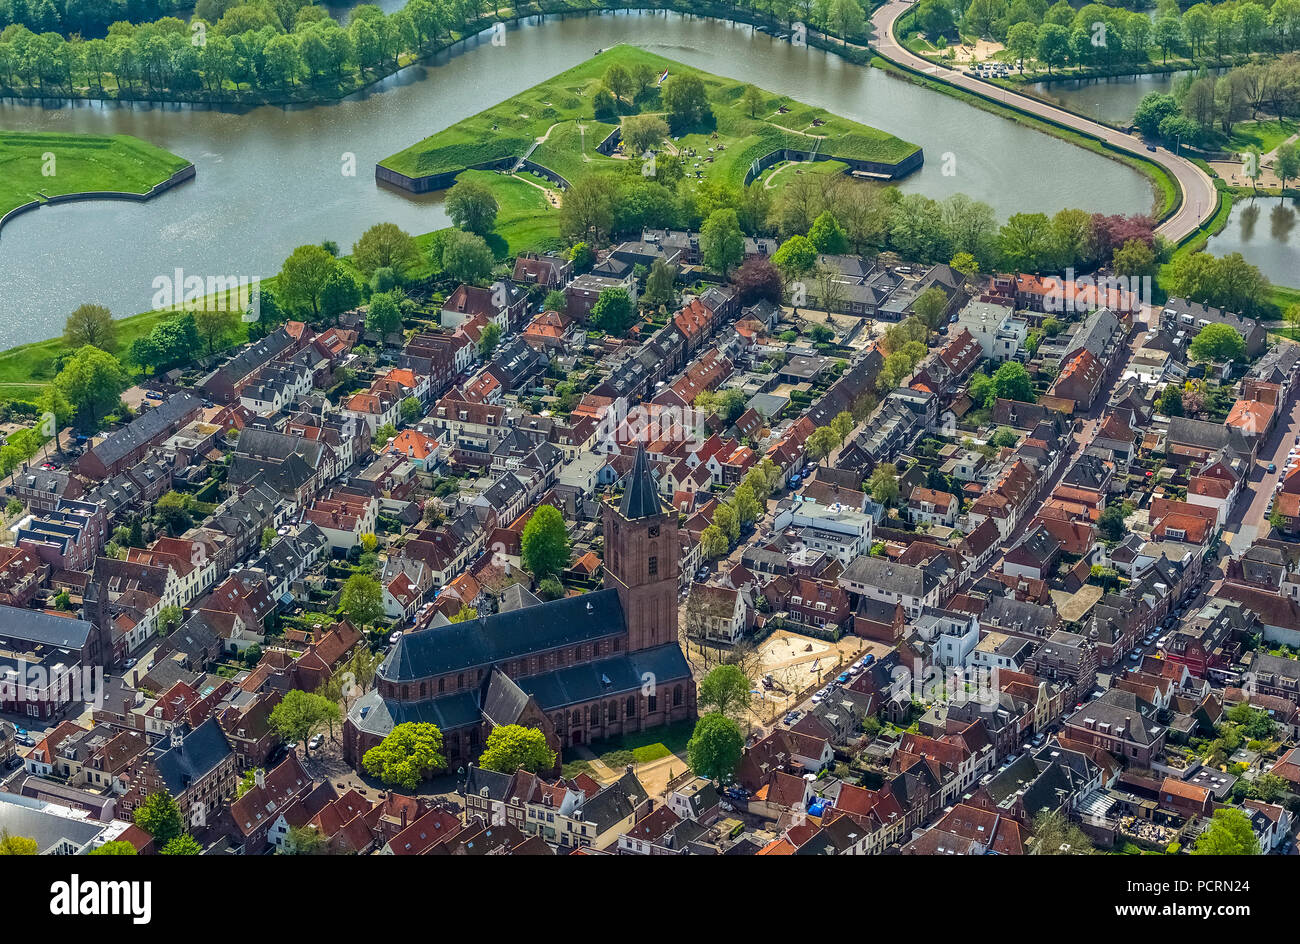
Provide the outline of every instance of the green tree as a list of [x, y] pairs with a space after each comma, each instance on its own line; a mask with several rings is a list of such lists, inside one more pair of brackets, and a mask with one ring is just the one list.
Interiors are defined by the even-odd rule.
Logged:
[[603, 289], [590, 312], [588, 321], [594, 327], [616, 337], [622, 337], [634, 322], [635, 310], [630, 294], [627, 289], [620, 287]]
[[441, 257], [441, 271], [443, 275], [455, 281], [477, 285], [483, 284], [490, 278], [495, 262], [494, 255], [481, 235], [454, 229], [443, 241]]
[[1053, 23], [1047, 23], [1040, 28], [1038, 36], [1037, 57], [1046, 67], [1050, 76], [1053, 66], [1059, 67], [1064, 64], [1070, 54], [1070, 33], [1063, 26]]
[[876, 468], [868, 481], [868, 487], [872, 497], [876, 502], [887, 506], [892, 505], [898, 501], [900, 493], [897, 473], [893, 464], [885, 463]]
[[373, 577], [362, 573], [353, 573], [345, 583], [340, 602], [342, 612], [353, 622], [361, 627], [377, 624], [384, 614], [382, 588]]
[[1239, 810], [1225, 807], [1216, 810], [1209, 826], [1198, 838], [1191, 855], [1260, 855], [1259, 843], [1252, 830], [1249, 818]]
[[88, 344], [107, 351], [112, 351], [116, 344], [116, 327], [109, 309], [104, 306], [96, 304], [81, 304], [66, 319], [63, 337], [66, 345], [71, 348], [79, 348]]
[[744, 238], [734, 209], [727, 208], [713, 211], [702, 227], [699, 235], [701, 256], [707, 266], [725, 275], [744, 258]]
[[723, 502], [715, 508], [712, 523], [722, 530], [728, 541], [729, 546], [736, 543], [739, 539], [741, 524], [735, 509], [731, 504]]
[[202, 855], [202, 847], [191, 835], [183, 834], [168, 841], [160, 851], [160, 855]]
[[762, 93], [757, 87], [751, 84], [746, 84], [741, 93], [740, 104], [749, 118], [756, 118], [758, 114], [764, 107], [764, 101]]
[[838, 445], [836, 433], [831, 427], [817, 427], [808, 437], [805, 444], [806, 455], [816, 463], [830, 456]]
[[1300, 149], [1295, 142], [1286, 142], [1278, 146], [1275, 155], [1274, 170], [1279, 179], [1282, 189], [1285, 190], [1287, 181], [1300, 178]]
[[1155, 275], [1158, 259], [1156, 252], [1146, 241], [1139, 239], [1129, 239], [1113, 253], [1112, 267], [1118, 275], [1126, 277], [1137, 277]]
[[304, 742], [304, 751], [310, 750], [305, 742], [321, 728], [327, 726], [331, 729], [340, 721], [340, 711], [337, 703], [321, 695], [292, 688], [274, 708], [269, 718], [272, 729], [282, 738]]
[[401, 310], [396, 296], [392, 293], [385, 292], [372, 295], [367, 311], [365, 323], [367, 330], [376, 333], [383, 339], [401, 330], [402, 324]]
[[933, 285], [920, 294], [913, 303], [913, 309], [917, 317], [928, 327], [932, 330], [938, 329], [948, 305], [948, 297], [943, 290]]
[[701, 544], [704, 557], [709, 560], [716, 560], [726, 555], [730, 549], [728, 537], [717, 524], [709, 524], [701, 533]]
[[118, 840], [113, 840], [105, 843], [87, 853], [89, 855], [122, 856], [133, 856], [138, 854], [134, 846], [129, 842]]
[[993, 374], [993, 388], [995, 397], [1026, 402], [1032, 402], [1036, 399], [1028, 372], [1022, 363], [1009, 361], [1001, 365]]
[[672, 306], [676, 299], [675, 283], [676, 275], [676, 269], [661, 258], [656, 258], [651, 265], [646, 281], [645, 291], [643, 297], [645, 303], [652, 306]]
[[134, 823], [152, 836], [157, 846], [161, 847], [182, 833], [183, 825], [180, 808], [170, 793], [163, 788], [148, 795], [140, 805], [136, 807], [133, 818]]
[[486, 739], [485, 748], [478, 762], [482, 768], [512, 775], [521, 768], [533, 773], [550, 771], [555, 765], [557, 754], [549, 748], [544, 733], [538, 729], [512, 724], [494, 727]]
[[[563, 312], [567, 309], [567, 296], [563, 290], [556, 289], [547, 293], [543, 303], [543, 309], [546, 311]], [[651, 275], [653, 278], [654, 270], [652, 265]]]
[[78, 411], [78, 418], [83, 428], [95, 427], [102, 416], [118, 402], [118, 397], [129, 384], [129, 377], [116, 357], [90, 344], [81, 347], [66, 361], [53, 383]]
[[407, 722], [395, 726], [382, 742], [366, 752], [362, 761], [363, 767], [370, 775], [379, 777], [384, 784], [414, 790], [422, 780], [445, 768], [446, 759], [443, 753], [443, 736], [437, 725], [421, 722]]
[[333, 318], [342, 313], [356, 308], [361, 300], [361, 291], [352, 275], [341, 266], [336, 265], [334, 269], [327, 277], [320, 293], [319, 306], [321, 314], [326, 318]]
[[488, 359], [498, 345], [501, 337], [501, 328], [494, 322], [489, 322], [481, 332], [478, 344], [478, 350], [481, 358]]
[[1102, 512], [1098, 521], [1098, 528], [1104, 538], [1109, 541], [1116, 542], [1123, 538], [1127, 530], [1124, 510], [1121, 503], [1116, 502], [1108, 505]]
[[524, 528], [521, 540], [521, 557], [525, 567], [538, 579], [561, 574], [569, 565], [570, 553], [569, 540], [562, 515], [554, 506], [544, 504], [537, 508]]
[[1184, 409], [1181, 388], [1176, 384], [1171, 383], [1164, 387], [1158, 399], [1157, 408], [1160, 413], [1168, 417], [1179, 417], [1184, 415]]
[[714, 667], [700, 682], [697, 701], [700, 709], [707, 712], [711, 711], [735, 719], [741, 718], [750, 705], [753, 683], [739, 666], [732, 664], [725, 664]]
[[622, 118], [622, 136], [625, 152], [632, 156], [638, 156], [657, 149], [669, 135], [669, 128], [664, 119], [656, 115], [639, 115]]
[[159, 612], [157, 619], [157, 624], [159, 635], [167, 635], [179, 627], [184, 618], [182, 609], [174, 604], [162, 608]]
[[338, 264], [328, 251], [317, 245], [304, 245], [296, 248], [284, 262], [277, 279], [276, 288], [278, 298], [295, 311], [310, 313], [310, 320], [319, 319], [322, 295], [326, 284]]
[[1031, 848], [1031, 853], [1037, 855], [1084, 855], [1091, 854], [1093, 850], [1092, 843], [1079, 827], [1071, 822], [1067, 816], [1058, 810], [1044, 810], [1034, 818], [1031, 829], [1034, 842]]
[[1242, 361], [1245, 357], [1245, 340], [1232, 326], [1221, 324], [1210, 324], [1201, 329], [1189, 347], [1189, 352], [1194, 360], [1204, 362], [1229, 360], [1234, 361]]
[[236, 329], [239, 323], [238, 313], [233, 310], [218, 308], [204, 308], [194, 312], [195, 325], [201, 337], [206, 341], [208, 354], [215, 353], [220, 342]]
[[408, 270], [419, 262], [421, 254], [414, 238], [393, 223], [380, 223], [370, 227], [352, 246], [352, 261], [368, 279], [379, 268], [384, 267], [392, 269], [399, 279], [403, 278]]
[[714, 712], [701, 715], [687, 744], [687, 759], [692, 770], [698, 775], [711, 779], [725, 782], [731, 778], [741, 758], [744, 741], [743, 735], [736, 722], [722, 714]]
[[477, 181], [468, 178], [457, 181], [448, 191], [445, 202], [446, 212], [456, 226], [463, 230], [484, 236], [494, 228], [499, 208], [498, 202], [487, 187]]
[[819, 253], [832, 254], [841, 254], [847, 252], [849, 247], [847, 237], [838, 219], [829, 211], [823, 211], [814, 220], [808, 232], [807, 237]]
[[323, 855], [328, 853], [328, 841], [315, 829], [309, 826], [295, 827], [291, 826], [288, 833], [283, 849], [283, 854], [290, 855]]
[[781, 272], [787, 281], [794, 280], [810, 272], [816, 263], [817, 249], [806, 236], [794, 235], [788, 239], [773, 253], [772, 262]]
[[1007, 48], [1016, 58], [1019, 72], [1023, 74], [1026, 60], [1034, 57], [1038, 49], [1038, 28], [1032, 21], [1024, 21], [1013, 24], [1009, 29], [1007, 35]]
[[830, 424], [830, 428], [833, 430], [840, 445], [845, 442], [856, 424], [852, 413], [847, 411], [842, 411], [834, 417]]
[[0, 856], [17, 856], [38, 855], [38, 843], [32, 838], [11, 835], [7, 830], [0, 834]]
[[554, 600], [562, 598], [565, 594], [565, 588], [561, 581], [555, 577], [546, 577], [538, 582], [538, 590], [539, 594], [543, 600]]
[[1014, 430], [1005, 426], [1000, 426], [989, 439], [990, 444], [998, 448], [1013, 447], [1019, 442], [1019, 434]]
[[710, 115], [710, 108], [705, 87], [702, 80], [696, 75], [689, 73], [673, 73], [660, 88], [660, 103], [668, 114], [668, 122], [675, 133], [698, 129]]

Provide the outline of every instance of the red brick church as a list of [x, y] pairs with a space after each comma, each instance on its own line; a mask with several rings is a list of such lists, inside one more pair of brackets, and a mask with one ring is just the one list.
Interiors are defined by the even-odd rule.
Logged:
[[604, 589], [544, 603], [526, 592], [513, 600], [515, 607], [465, 622], [446, 622], [402, 635], [376, 672], [376, 688], [354, 703], [344, 724], [344, 756], [354, 764], [397, 725], [406, 722], [432, 722], [442, 730], [449, 769], [477, 758], [492, 727], [514, 723], [543, 729], [554, 748], [567, 747], [696, 717], [696, 687], [678, 640], [678, 516], [663, 505], [643, 447], [627, 477], [620, 500], [603, 507]]

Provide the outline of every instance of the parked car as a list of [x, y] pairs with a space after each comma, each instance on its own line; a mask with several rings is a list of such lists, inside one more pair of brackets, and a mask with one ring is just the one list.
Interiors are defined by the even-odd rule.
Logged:
[[308, 747], [313, 750], [319, 749], [324, 741], [324, 735], [319, 733], [311, 738], [308, 743]]
[[29, 734], [19, 734], [15, 736], [15, 741], [22, 746], [30, 747], [34, 747], [36, 742]]
[[1270, 474], [1276, 472], [1276, 464], [1273, 462], [1269, 462], [1267, 466], [1267, 470]]

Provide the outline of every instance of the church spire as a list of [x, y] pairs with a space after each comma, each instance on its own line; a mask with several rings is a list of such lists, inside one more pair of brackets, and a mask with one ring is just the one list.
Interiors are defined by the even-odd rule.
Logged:
[[624, 480], [624, 489], [619, 509], [621, 516], [627, 520], [631, 520], [661, 515], [663, 511], [656, 480], [651, 468], [644, 444], [638, 444], [633, 468]]

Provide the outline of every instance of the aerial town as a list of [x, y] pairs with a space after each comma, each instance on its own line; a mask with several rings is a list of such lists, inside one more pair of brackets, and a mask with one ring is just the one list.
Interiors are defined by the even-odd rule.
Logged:
[[[0, 0], [0, 341], [0, 855], [1056, 855], [1295, 855], [1300, 812], [1300, 287], [1300, 254], [1290, 236], [1300, 171], [1300, 7], [1291, 1], [1112, 6], [976, 1], [707, 5], [551, 19], [567, 2], [510, 7], [415, 0], [321, 6], [304, 0], [115, 2], [112, 16], [63, 0]], [[297, 165], [274, 149], [326, 101], [357, 123], [387, 98], [431, 107]], [[1117, 74], [1151, 81], [1092, 109], [1043, 88]], [[1026, 174], [979, 167], [979, 149], [1041, 148]], [[974, 144], [894, 107], [968, 117], [985, 130]], [[245, 181], [249, 206], [213, 154], [287, 180]], [[133, 104], [51, 125], [77, 99]], [[828, 67], [862, 74], [862, 92], [822, 91]], [[1111, 32], [1104, 55], [1086, 50], [1091, 16]]]

